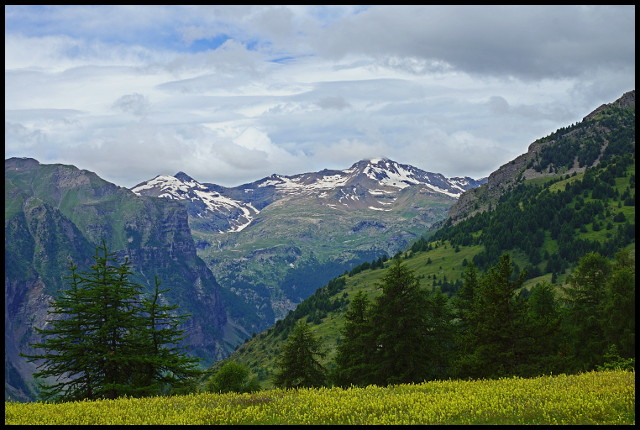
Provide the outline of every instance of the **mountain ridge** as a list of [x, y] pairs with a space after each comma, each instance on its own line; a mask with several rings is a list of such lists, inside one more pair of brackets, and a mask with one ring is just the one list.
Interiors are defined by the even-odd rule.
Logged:
[[[343, 170], [326, 169], [293, 175], [273, 174], [253, 182], [230, 188], [208, 183], [200, 183], [182, 171], [173, 176], [161, 175], [132, 187], [134, 193], [179, 201], [187, 207], [191, 229], [198, 245], [198, 253], [208, 265], [223, 286], [241, 297], [257, 309], [260, 319], [272, 323], [281, 318], [299, 302], [335, 275], [365, 261], [385, 255], [392, 255], [417, 238], [432, 224], [444, 218], [449, 207], [461, 193], [485, 182], [467, 177], [448, 178], [385, 158], [359, 160]], [[326, 268], [309, 279], [302, 279], [297, 274], [301, 270], [318, 270], [311, 267]], [[265, 326], [253, 325], [256, 331]]]
[[[190, 214], [195, 217], [205, 217], [205, 210], [212, 213], [219, 212], [227, 217], [230, 221], [226, 227], [220, 221], [217, 225], [219, 233], [240, 231], [248, 226], [262, 208], [276, 200], [292, 195], [309, 194], [325, 199], [327, 205], [342, 205], [384, 211], [391, 210], [384, 206], [391, 204], [387, 200], [393, 189], [400, 190], [409, 186], [420, 185], [435, 193], [440, 193], [456, 198], [468, 189], [478, 186], [485, 182], [487, 178], [475, 179], [468, 177], [457, 177], [447, 178], [441, 174], [428, 172], [406, 164], [401, 164], [387, 158], [362, 159], [347, 169], [339, 170], [324, 169], [320, 171], [288, 175], [273, 174], [261, 179], [234, 187], [225, 187], [210, 183], [201, 183], [182, 171], [172, 175], [159, 175], [152, 179], [142, 182], [130, 188], [135, 194], [191, 201]], [[265, 189], [260, 198], [254, 198], [254, 190]], [[365, 206], [360, 200], [370, 205]]]

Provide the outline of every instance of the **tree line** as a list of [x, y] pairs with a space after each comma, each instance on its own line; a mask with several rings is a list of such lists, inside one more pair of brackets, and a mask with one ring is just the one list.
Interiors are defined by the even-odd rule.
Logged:
[[537, 284], [529, 294], [521, 294], [525, 273], [515, 276], [509, 255], [505, 254], [482, 276], [472, 262], [466, 267], [462, 289], [449, 301], [441, 292], [422, 289], [415, 274], [399, 260], [394, 261], [379, 286], [383, 293], [371, 302], [361, 290], [351, 300], [331, 371], [321, 365], [321, 359], [326, 353], [306, 322], [300, 320], [290, 334], [277, 362], [278, 368], [273, 380], [277, 387], [310, 387], [328, 385], [350, 386], [383, 385], [453, 378], [493, 378], [513, 376], [528, 377], [552, 373], [573, 373], [612, 366], [632, 368], [635, 362], [635, 266], [627, 251], [619, 251], [613, 262], [598, 253], [589, 253], [580, 260], [566, 287], [558, 288], [547, 282]]
[[[559, 288], [547, 282], [539, 283], [526, 295], [521, 289], [527, 273], [516, 275], [509, 254], [503, 254], [497, 264], [481, 275], [472, 262], [466, 266], [461, 287], [451, 299], [440, 291], [423, 289], [419, 278], [399, 259], [393, 260], [378, 286], [382, 293], [371, 301], [362, 290], [354, 295], [348, 307], [334, 362], [327, 367], [321, 363], [326, 351], [305, 320], [301, 319], [290, 331], [276, 363], [277, 371], [273, 376], [273, 385], [289, 388], [335, 385], [348, 386], [384, 385], [446, 379], [493, 378], [512, 376], [528, 377], [552, 373], [573, 373], [610, 366], [633, 368], [635, 361], [635, 265], [628, 252], [618, 251], [613, 262], [598, 253], [590, 253], [581, 258], [565, 287]], [[78, 273], [77, 266], [70, 265], [69, 286], [54, 300], [48, 327], [39, 330], [44, 340], [31, 346], [45, 352], [23, 356], [38, 363], [37, 378], [41, 378], [41, 396], [43, 400], [66, 401], [154, 395], [196, 391], [199, 377], [204, 373], [197, 368], [198, 359], [188, 357], [177, 344], [184, 336], [178, 325], [187, 315], [174, 316], [175, 306], [165, 305], [157, 278], [152, 295], [142, 296], [140, 285], [130, 282], [131, 268], [127, 259], [121, 265], [104, 244], [96, 249], [95, 263], [88, 272]], [[205, 389], [216, 392], [260, 390], [260, 386], [243, 365], [228, 361], [208, 380]], [[326, 290], [336, 294], [344, 288], [344, 278], [338, 278]]]

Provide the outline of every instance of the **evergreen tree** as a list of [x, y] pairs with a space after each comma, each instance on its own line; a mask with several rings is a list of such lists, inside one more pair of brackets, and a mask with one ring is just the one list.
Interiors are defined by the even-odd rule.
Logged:
[[569, 279], [569, 286], [565, 289], [566, 297], [566, 305], [564, 323], [564, 336], [567, 341], [568, 356], [572, 358], [570, 371], [583, 371], [593, 369], [595, 365], [601, 363], [607, 347], [604, 331], [604, 302], [606, 295], [606, 285], [611, 273], [611, 264], [606, 258], [596, 252], [590, 252], [580, 259], [578, 265]]
[[629, 251], [623, 250], [616, 254], [615, 267], [606, 284], [606, 294], [604, 304], [604, 335], [608, 345], [616, 345], [620, 355], [624, 358], [630, 358], [635, 357], [635, 266], [629, 255]]
[[335, 378], [335, 382], [341, 386], [357, 385], [362, 386], [367, 385], [375, 379], [372, 373], [371, 358], [375, 350], [375, 340], [372, 335], [372, 327], [369, 312], [369, 302], [363, 291], [358, 291], [354, 297], [345, 315], [345, 325], [341, 332], [342, 336], [338, 344], [335, 361], [337, 366]]
[[452, 298], [456, 320], [454, 331], [456, 354], [452, 364], [454, 375], [462, 375], [466, 371], [460, 370], [469, 367], [466, 363], [472, 351], [472, 340], [475, 332], [474, 328], [474, 321], [472, 314], [476, 292], [478, 288], [478, 277], [475, 265], [472, 261], [466, 267], [462, 275], [463, 281], [462, 286], [457, 295]]
[[545, 281], [534, 286], [527, 300], [527, 326], [526, 330], [529, 335], [523, 342], [523, 351], [529, 359], [528, 369], [521, 366], [520, 376], [534, 376], [549, 373], [561, 367], [558, 356], [560, 341], [560, 313], [558, 304], [555, 298], [553, 285]]
[[61, 291], [58, 297], [52, 304], [49, 314], [57, 318], [48, 321], [50, 328], [44, 329], [35, 328], [46, 340], [39, 343], [31, 344], [32, 348], [43, 348], [46, 352], [36, 355], [23, 355], [31, 361], [41, 360], [34, 375], [35, 378], [46, 378], [52, 376], [56, 377], [56, 382], [40, 384], [40, 397], [46, 401], [58, 398], [64, 401], [80, 400], [86, 398], [94, 398], [94, 392], [99, 391], [99, 376], [96, 371], [91, 352], [84, 344], [85, 334], [88, 328], [89, 307], [91, 301], [87, 294], [86, 289], [82, 288], [77, 271], [77, 266], [70, 264], [71, 276], [64, 278], [69, 280], [69, 289]]
[[381, 283], [382, 295], [377, 298], [372, 310], [373, 332], [375, 336], [376, 350], [371, 360], [377, 384], [382, 385], [423, 381], [431, 378], [434, 372], [432, 367], [430, 349], [437, 341], [432, 334], [435, 315], [430, 313], [430, 305], [426, 292], [420, 288], [418, 279], [413, 272], [398, 259], [389, 268]]
[[[160, 384], [168, 381], [165, 371], [181, 376], [197, 374], [191, 367], [192, 360], [187, 359], [174, 349], [164, 346], [178, 341], [175, 329], [175, 318], [167, 316], [166, 311], [174, 308], [148, 304], [157, 301], [160, 293], [157, 281], [155, 297], [151, 302], [141, 300], [141, 286], [128, 280], [132, 273], [129, 260], [119, 264], [114, 253], [109, 253], [104, 243], [96, 248], [95, 262], [90, 271], [78, 274], [76, 265], [70, 265], [69, 287], [61, 292], [53, 302], [50, 313], [57, 317], [47, 321], [50, 327], [36, 330], [43, 335], [43, 341], [31, 346], [45, 351], [41, 354], [23, 355], [30, 361], [39, 361], [35, 377], [44, 378], [41, 397], [45, 400], [68, 401], [88, 399], [114, 398], [125, 395], [135, 396], [158, 393]], [[168, 320], [170, 328], [162, 327]]]
[[177, 328], [181, 322], [189, 317], [189, 315], [174, 316], [171, 312], [177, 309], [179, 305], [170, 305], [162, 304], [162, 294], [169, 290], [160, 290], [160, 282], [156, 276], [153, 295], [142, 300], [143, 323], [137, 333], [139, 337], [137, 341], [141, 348], [139, 352], [143, 359], [136, 374], [135, 389], [139, 395], [150, 395], [164, 393], [169, 389], [173, 392], [179, 392], [192, 389], [195, 378], [203, 373], [197, 367], [200, 359], [187, 356], [184, 351], [186, 347], [178, 346], [178, 342], [184, 339], [184, 331]]
[[516, 293], [524, 281], [526, 273], [522, 272], [516, 280], [512, 280], [513, 268], [508, 254], [503, 254], [496, 265], [490, 268], [488, 272], [479, 280], [477, 288], [474, 292], [473, 306], [470, 315], [469, 332], [466, 340], [471, 352], [459, 360], [460, 372], [462, 377], [497, 377], [513, 375], [517, 374], [520, 366], [525, 365], [527, 358], [523, 348], [523, 340], [526, 336], [524, 313], [524, 302]]
[[294, 327], [289, 336], [281, 354], [276, 360], [276, 364], [279, 369], [274, 376], [273, 382], [275, 386], [287, 388], [310, 387], [317, 387], [325, 385], [326, 381], [326, 371], [318, 359], [326, 355], [321, 349], [322, 342], [315, 337], [309, 325], [301, 319]]

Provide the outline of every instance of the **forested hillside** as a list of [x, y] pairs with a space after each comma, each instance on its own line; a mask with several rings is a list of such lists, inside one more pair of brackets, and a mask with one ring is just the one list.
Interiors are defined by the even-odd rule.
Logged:
[[[268, 388], [282, 365], [278, 360], [295, 328], [308, 324], [312, 336], [321, 341], [323, 353], [315, 357], [324, 367], [329, 383], [385, 383], [374, 378], [348, 381], [340, 380], [345, 368], [339, 352], [360, 344], [351, 354], [363, 353], [363, 362], [347, 364], [359, 367], [359, 373], [379, 374], [377, 367], [388, 333], [378, 331], [388, 320], [402, 326], [408, 302], [385, 315], [380, 299], [393, 284], [389, 273], [400, 265], [410, 284], [416, 281], [425, 299], [423, 312], [412, 315], [433, 337], [414, 342], [432, 347], [414, 352], [434, 365], [423, 370], [418, 379], [488, 377], [580, 371], [609, 366], [632, 366], [635, 356], [635, 105], [611, 104], [601, 108], [581, 122], [542, 139], [518, 169], [511, 169], [500, 188], [494, 181], [469, 193], [480, 196], [467, 216], [449, 220], [389, 260], [379, 259], [359, 266], [328, 283], [270, 329], [255, 335], [226, 360], [245, 364]], [[375, 333], [371, 338], [353, 338], [354, 327], [360, 325], [359, 333]], [[403, 375], [388, 375], [387, 384], [402, 379]], [[396, 350], [396, 358], [413, 352], [401, 348]], [[410, 332], [400, 329], [394, 335], [401, 338]], [[501, 192], [487, 192], [491, 185]]]

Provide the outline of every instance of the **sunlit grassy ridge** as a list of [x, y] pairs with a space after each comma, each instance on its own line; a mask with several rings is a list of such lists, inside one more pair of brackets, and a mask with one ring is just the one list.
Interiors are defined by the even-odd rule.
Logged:
[[516, 378], [469, 381], [441, 381], [385, 387], [300, 389], [296, 390], [275, 389], [249, 394], [194, 394], [181, 396], [77, 402], [57, 404], [31, 403], [27, 404], [5, 403], [5, 424], [39, 425], [44, 424], [86, 425], [95, 424], [368, 424], [617, 424], [628, 425], [635, 424], [635, 372], [619, 371], [604, 371], [570, 375], [544, 376], [530, 379]]

